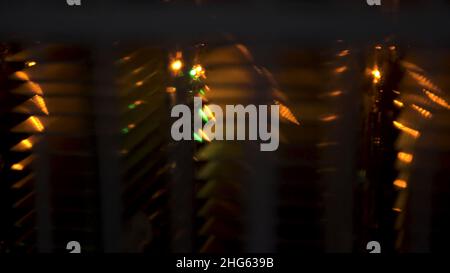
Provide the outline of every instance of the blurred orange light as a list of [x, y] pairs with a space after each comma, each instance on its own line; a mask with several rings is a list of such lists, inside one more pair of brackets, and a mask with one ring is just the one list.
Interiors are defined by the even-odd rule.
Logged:
[[20, 171], [21, 171], [25, 168], [24, 167], [22, 164], [18, 163], [15, 164], [14, 163], [11, 167], [11, 170]]
[[31, 116], [29, 119], [37, 130], [40, 132], [42, 132], [44, 129], [44, 127], [42, 123], [39, 119], [40, 118], [34, 117], [36, 116]]
[[20, 144], [26, 149], [31, 149], [33, 145], [32, 144], [30, 140], [29, 139], [25, 139], [21, 141]]
[[339, 117], [336, 115], [327, 115], [329, 116], [325, 116], [320, 119], [322, 121], [326, 122], [330, 122], [335, 120]]
[[26, 66], [29, 67], [35, 66], [37, 63], [34, 61], [29, 61], [31, 62], [26, 62]]
[[345, 66], [341, 66], [343, 67], [339, 67], [335, 69], [335, 72], [338, 73], [342, 73], [346, 71], [347, 69], [347, 67]]
[[339, 52], [338, 56], [341, 57], [347, 56], [348, 55], [350, 51], [348, 50], [341, 50], [343, 51]]
[[408, 153], [403, 152], [399, 152], [397, 156], [398, 160], [399, 160], [403, 162], [408, 164], [412, 162], [413, 160], [413, 155]]
[[399, 122], [395, 121], [393, 121], [394, 126], [398, 129], [415, 138], [416, 138], [420, 136], [420, 132], [411, 128], [408, 127]]
[[374, 83], [378, 83], [380, 80], [382, 76], [380, 70], [377, 68], [376, 68], [372, 71], [373, 81]]
[[172, 62], [170, 65], [171, 70], [175, 72], [178, 72], [183, 66], [183, 64], [181, 60], [178, 59], [173, 61]]
[[174, 87], [167, 87], [166, 90], [167, 93], [171, 94], [176, 92], [176, 88]]
[[393, 100], [394, 104], [398, 107], [400, 108], [404, 106], [404, 103], [398, 100]]
[[32, 100], [41, 110], [41, 111], [47, 115], [49, 115], [49, 111], [48, 110], [45, 102], [43, 98], [39, 95], [35, 95], [32, 99]]
[[431, 112], [430, 112], [423, 108], [415, 104], [412, 104], [411, 107], [415, 110], [421, 115], [426, 118], [431, 118], [432, 116]]

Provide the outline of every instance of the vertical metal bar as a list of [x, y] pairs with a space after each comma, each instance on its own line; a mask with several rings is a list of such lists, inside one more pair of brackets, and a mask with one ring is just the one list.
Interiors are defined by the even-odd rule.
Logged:
[[122, 229], [121, 224], [122, 208], [118, 151], [120, 146], [119, 131], [120, 133], [117, 100], [117, 92], [114, 85], [114, 73], [113, 68], [114, 54], [109, 48], [107, 44], [102, 44], [102, 47], [95, 48], [94, 57], [95, 65], [94, 70], [95, 78], [94, 99], [95, 125], [97, 144], [99, 181], [100, 185], [101, 209], [103, 244], [103, 248], [104, 252], [117, 252], [121, 251], [121, 235]]

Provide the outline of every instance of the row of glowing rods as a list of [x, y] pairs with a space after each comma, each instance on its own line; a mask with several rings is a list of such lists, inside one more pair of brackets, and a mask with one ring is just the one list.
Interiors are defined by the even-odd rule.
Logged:
[[[422, 92], [427, 96], [429, 100], [442, 107], [446, 109], [450, 109], [450, 105], [448, 104], [446, 100], [429, 90], [427, 89], [437, 90], [437, 92], [441, 92], [438, 86], [436, 85], [430, 80], [424, 76], [416, 72], [408, 71], [410, 76], [420, 84], [423, 87]], [[420, 131], [412, 129], [397, 121], [394, 121], [394, 126], [400, 130], [414, 138], [418, 138], [420, 135]], [[411, 164], [414, 158], [413, 154], [408, 153], [404, 152], [399, 152], [397, 155], [397, 159], [404, 164]], [[411, 104], [410, 107], [418, 113], [424, 118], [429, 119], [433, 116], [431, 112], [415, 104]], [[408, 187], [408, 183], [406, 179], [402, 178], [398, 178], [392, 184], [399, 189], [405, 189]], [[404, 107], [404, 103], [398, 100], [393, 100], [395, 105], [400, 108]], [[402, 209], [398, 205], [392, 209], [397, 212], [402, 212]]]
[[[31, 98], [29, 100], [40, 109], [40, 111], [46, 115], [50, 115], [47, 106], [43, 97], [43, 93], [41, 87], [36, 83], [30, 80], [29, 76], [23, 71], [19, 71], [14, 74], [16, 78], [26, 82], [26, 83], [30, 89], [35, 95]], [[46, 129], [39, 117], [33, 115], [26, 119], [23, 124], [27, 127], [32, 127], [37, 132], [42, 132]], [[13, 147], [12, 150], [19, 151], [24, 151], [32, 149], [33, 145], [33, 137], [28, 138], [23, 140]], [[21, 171], [31, 162], [32, 158], [29, 156], [20, 162], [12, 165], [11, 168], [12, 170]], [[37, 62], [33, 61], [25, 62], [25, 66], [28, 68], [37, 65]]]

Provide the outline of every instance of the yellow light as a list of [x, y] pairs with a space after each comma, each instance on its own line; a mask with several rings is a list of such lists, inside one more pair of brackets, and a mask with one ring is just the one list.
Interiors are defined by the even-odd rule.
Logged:
[[398, 160], [399, 160], [407, 164], [411, 163], [413, 160], [413, 155], [408, 153], [403, 152], [399, 152], [397, 156]]
[[41, 111], [47, 115], [49, 115], [49, 112], [45, 103], [44, 99], [39, 95], [35, 95], [32, 99], [32, 100], [41, 110]]
[[382, 49], [382, 46], [381, 45], [377, 45], [375, 48], [375, 49], [380, 50]]
[[393, 208], [394, 211], [398, 212], [402, 212], [403, 211], [399, 208]]
[[206, 133], [205, 134], [203, 130], [199, 129], [199, 132], [202, 138], [209, 142], [211, 141], [208, 135]]
[[377, 68], [376, 68], [372, 71], [373, 81], [374, 83], [378, 83], [380, 80], [382, 76], [380, 70]]
[[176, 60], [172, 61], [171, 65], [170, 66], [171, 70], [175, 71], [173, 72], [178, 72], [183, 66], [183, 65], [182, 61], [178, 59], [179, 60]]
[[192, 78], [197, 79], [201, 77], [205, 78], [205, 71], [201, 65], [199, 64], [197, 64], [193, 66], [189, 73]]
[[42, 132], [44, 129], [44, 127], [42, 123], [39, 119], [40, 118], [34, 117], [36, 116], [31, 116], [29, 119], [33, 124], [37, 131]]
[[143, 85], [145, 83], [142, 81], [138, 81], [138, 83], [137, 81], [135, 85], [139, 87]]
[[22, 164], [18, 163], [15, 164], [14, 163], [11, 167], [11, 170], [20, 171], [21, 171], [25, 168], [24, 167]]
[[215, 121], [215, 118], [211, 110], [210, 109], [206, 104], [204, 107], [204, 111], [208, 117]]
[[37, 63], [34, 61], [29, 61], [31, 62], [26, 62], [26, 66], [29, 67], [35, 66]]
[[395, 121], [393, 121], [394, 126], [398, 129], [415, 138], [416, 138], [420, 136], [420, 132], [411, 128], [408, 127], [399, 122]]
[[393, 100], [394, 104], [398, 107], [400, 108], [404, 106], [404, 103], [398, 100]]
[[23, 149], [31, 149], [33, 145], [32, 144], [30, 140], [29, 139], [26, 139], [22, 140], [19, 144], [25, 148]]

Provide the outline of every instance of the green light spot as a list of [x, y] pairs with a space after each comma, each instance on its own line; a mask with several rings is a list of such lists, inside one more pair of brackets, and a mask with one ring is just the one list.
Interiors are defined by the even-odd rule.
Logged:
[[202, 109], [199, 109], [199, 115], [202, 117], [203, 121], [208, 122], [208, 120], [209, 120], [207, 116]]
[[136, 105], [134, 104], [129, 104], [128, 107], [130, 109], [135, 109], [136, 107]]
[[195, 69], [191, 69], [189, 73], [191, 77], [195, 77], [196, 75], [196, 70]]
[[127, 128], [123, 128], [122, 131], [123, 134], [128, 134], [129, 133], [129, 129]]
[[202, 143], [203, 141], [203, 140], [197, 133], [193, 133], [194, 139], [194, 140]]
[[200, 89], [199, 92], [200, 94], [205, 95], [205, 91], [202, 89]]

